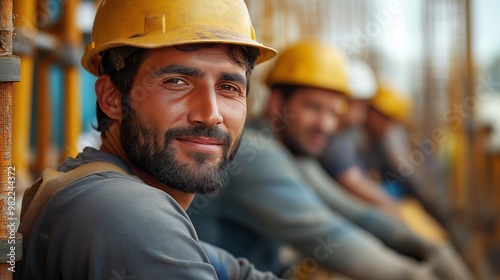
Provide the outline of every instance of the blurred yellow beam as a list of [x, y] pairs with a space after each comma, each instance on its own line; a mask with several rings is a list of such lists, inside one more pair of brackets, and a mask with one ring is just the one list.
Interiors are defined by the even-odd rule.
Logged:
[[[80, 82], [79, 71], [77, 61], [72, 61], [64, 66], [64, 75], [65, 79], [64, 90], [64, 95], [65, 99], [64, 106], [65, 118], [64, 131], [64, 139], [65, 147], [62, 152], [63, 159], [67, 156], [74, 156], [78, 153], [77, 146], [78, 138], [81, 132], [81, 101]], [[63, 40], [70, 52], [76, 50], [82, 43], [82, 35], [76, 24], [76, 20], [77, 8], [81, 0], [68, 0], [63, 6], [63, 14], [60, 27], [63, 35]]]
[[51, 165], [50, 158], [50, 153], [52, 150], [52, 117], [51, 110], [50, 79], [49, 73], [50, 69], [50, 61], [46, 59], [42, 59], [39, 63], [37, 76], [38, 82], [37, 91], [38, 109], [36, 121], [37, 131], [37, 153], [36, 160], [34, 164], [34, 171], [38, 173]]
[[64, 110], [65, 114], [64, 137], [65, 148], [62, 152], [64, 157], [71, 156], [75, 156], [78, 152], [77, 147], [78, 137], [81, 131], [81, 102], [79, 86], [80, 80], [78, 70], [75, 66], [69, 66], [64, 69], [65, 83], [64, 89], [65, 95]]
[[[491, 177], [490, 185], [491, 187], [491, 197], [493, 205], [493, 210], [492, 212], [494, 220], [493, 221], [493, 230], [490, 241], [489, 248], [493, 248], [494, 250], [498, 250], [500, 243], [500, 180], [500, 152], [496, 151], [498, 152], [490, 154], [490, 169], [489, 173]], [[498, 263], [492, 263], [492, 267], [496, 272], [496, 280], [500, 279], [500, 276], [498, 270]]]
[[[491, 193], [491, 197], [493, 201], [493, 212], [496, 218], [500, 213], [500, 153], [490, 155], [490, 162], [491, 164], [489, 173], [491, 177], [490, 185], [492, 189]], [[498, 241], [500, 244], [500, 220], [497, 220]]]
[[[13, 163], [16, 167], [18, 182], [18, 191], [22, 191], [31, 184], [31, 180], [29, 168], [30, 152], [30, 146], [29, 142], [30, 138], [31, 116], [32, 93], [33, 85], [34, 61], [33, 53], [30, 54], [28, 50], [28, 52], [20, 55], [21, 63], [21, 82], [14, 84], [13, 107], [13, 150], [12, 159]], [[34, 22], [36, 10], [36, 0], [25, 0], [21, 1], [15, 1], [14, 12], [18, 17], [14, 23], [17, 32], [33, 36], [36, 32], [36, 26]]]

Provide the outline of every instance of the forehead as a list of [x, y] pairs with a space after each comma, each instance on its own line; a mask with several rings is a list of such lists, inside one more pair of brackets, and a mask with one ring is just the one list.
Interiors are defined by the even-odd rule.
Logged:
[[324, 98], [335, 99], [345, 99], [345, 96], [341, 93], [334, 91], [325, 89], [317, 88], [306, 87], [302, 87], [295, 90], [293, 97], [296, 97], [297, 100], [303, 100]]
[[221, 44], [195, 44], [191, 45], [185, 45], [166, 47], [146, 50], [145, 60], [154, 60], [158, 62], [171, 61], [180, 62], [180, 61], [212, 60], [217, 60], [221, 62], [229, 62], [236, 65], [242, 64], [244, 60], [243, 53], [241, 47]]

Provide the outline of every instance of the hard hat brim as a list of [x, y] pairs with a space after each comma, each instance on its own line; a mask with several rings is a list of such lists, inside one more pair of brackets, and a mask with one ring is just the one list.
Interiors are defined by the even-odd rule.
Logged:
[[278, 53], [275, 49], [265, 46], [254, 40], [239, 37], [232, 38], [226, 34], [225, 34], [219, 39], [211, 37], [212, 38], [194, 38], [190, 40], [183, 39], [182, 42], [175, 42], [172, 38], [176, 38], [177, 34], [171, 34], [172, 39], [169, 39], [167, 34], [160, 33], [158, 34], [147, 34], [147, 41], [141, 36], [134, 38], [125, 38], [122, 40], [116, 40], [97, 46], [96, 42], [92, 42], [87, 45], [84, 55], [82, 57], [81, 61], [84, 68], [91, 73], [97, 76], [99, 64], [101, 60], [101, 52], [114, 47], [127, 46], [148, 49], [152, 49], [192, 44], [200, 44], [209, 43], [235, 45], [253, 47], [257, 48], [260, 52], [256, 64], [264, 62], [273, 58]]

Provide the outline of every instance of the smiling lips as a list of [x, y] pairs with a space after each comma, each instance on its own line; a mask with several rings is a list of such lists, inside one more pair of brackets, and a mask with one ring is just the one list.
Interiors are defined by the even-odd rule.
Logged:
[[328, 135], [327, 135], [323, 133], [318, 133], [317, 132], [309, 134], [309, 138], [312, 146], [324, 146], [326, 143], [328, 139]]
[[206, 153], [212, 153], [220, 151], [222, 147], [223, 142], [215, 138], [203, 137], [193, 136], [188, 137], [180, 137], [176, 138], [177, 141], [189, 149], [197, 152]]

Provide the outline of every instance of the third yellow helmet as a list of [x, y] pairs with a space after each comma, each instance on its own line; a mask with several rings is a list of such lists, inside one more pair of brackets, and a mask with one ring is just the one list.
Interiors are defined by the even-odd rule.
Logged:
[[384, 79], [379, 79], [378, 88], [377, 92], [375, 96], [371, 101], [371, 105], [376, 109], [388, 117], [395, 120], [399, 121], [404, 122], [408, 121], [411, 116], [412, 112], [412, 103], [410, 99], [393, 85]]

